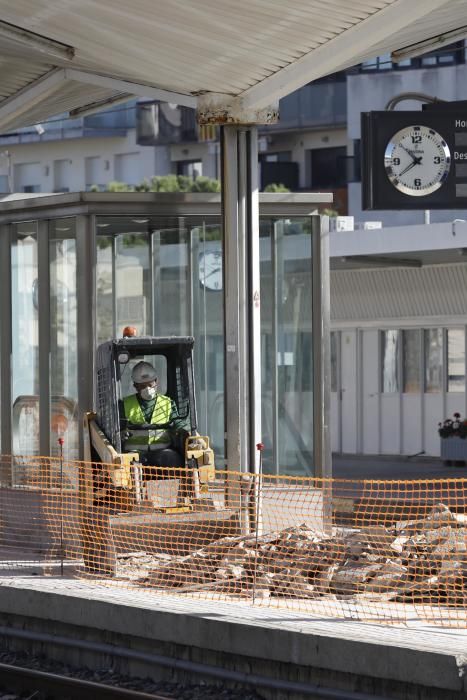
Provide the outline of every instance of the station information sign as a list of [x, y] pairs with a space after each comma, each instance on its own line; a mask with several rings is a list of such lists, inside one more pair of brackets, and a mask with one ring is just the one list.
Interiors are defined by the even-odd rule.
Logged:
[[384, 111], [362, 113], [362, 208], [368, 210], [437, 209], [467, 209], [467, 108], [456, 107], [451, 103], [439, 103], [418, 111]]

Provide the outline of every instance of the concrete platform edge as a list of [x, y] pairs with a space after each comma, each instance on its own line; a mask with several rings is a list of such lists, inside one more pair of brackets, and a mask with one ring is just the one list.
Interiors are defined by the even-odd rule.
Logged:
[[[286, 620], [291, 620], [297, 628], [301, 619], [297, 614], [286, 618], [283, 625], [279, 616], [255, 618], [255, 608], [251, 608], [252, 621], [236, 619], [225, 613], [225, 605], [216, 613], [216, 603], [202, 601], [199, 612], [196, 611], [198, 601], [190, 601], [194, 611], [163, 609], [171, 606], [169, 595], [160, 598], [160, 609], [141, 607], [131, 603], [77, 596], [76, 592], [25, 589], [10, 584], [0, 586], [0, 614], [36, 618], [130, 636], [189, 646], [237, 655], [351, 674], [467, 693], [467, 648], [465, 654], [443, 649], [437, 651], [397, 645], [384, 639], [384, 628], [378, 642], [365, 640], [365, 623], [355, 622], [361, 628], [361, 640], [346, 637], [339, 632], [339, 620], [335, 620], [335, 634], [290, 628]], [[308, 618], [302, 618], [308, 628], [314, 622]], [[159, 599], [153, 596], [156, 606]]]

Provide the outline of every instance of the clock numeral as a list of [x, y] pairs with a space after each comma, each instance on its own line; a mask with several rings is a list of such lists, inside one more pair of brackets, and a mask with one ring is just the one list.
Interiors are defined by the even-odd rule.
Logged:
[[416, 187], [420, 187], [422, 183], [421, 184], [421, 179], [417, 178], [415, 178], [414, 181], [414, 186]]
[[394, 158], [393, 159], [393, 165], [400, 165], [400, 158], [396, 157]]
[[414, 135], [410, 138], [412, 138], [412, 143], [414, 144], [421, 143], [422, 141], [422, 136], [420, 135]]
[[442, 160], [440, 156], [435, 156], [434, 158], [434, 162], [435, 164], [439, 164], [443, 161]]

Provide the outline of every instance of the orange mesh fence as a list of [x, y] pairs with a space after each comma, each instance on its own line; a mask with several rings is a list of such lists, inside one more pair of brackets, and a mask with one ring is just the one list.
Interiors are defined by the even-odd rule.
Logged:
[[151, 589], [160, 594], [245, 601], [323, 616], [408, 624], [419, 619], [440, 625], [467, 627], [467, 562], [466, 479], [395, 481], [320, 479], [216, 472], [214, 479], [204, 482], [197, 470], [64, 462], [52, 457], [0, 457], [0, 571], [3, 578], [32, 573], [85, 577], [105, 585]]

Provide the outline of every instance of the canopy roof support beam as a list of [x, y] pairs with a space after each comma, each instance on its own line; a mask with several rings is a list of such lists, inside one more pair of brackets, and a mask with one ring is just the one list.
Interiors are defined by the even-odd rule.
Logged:
[[67, 79], [99, 87], [106, 88], [121, 93], [128, 93], [128, 100], [133, 96], [149, 98], [184, 106], [195, 108], [197, 104], [197, 98], [192, 95], [179, 93], [148, 85], [122, 80], [105, 75], [78, 70], [69, 68], [65, 70], [65, 77]]

